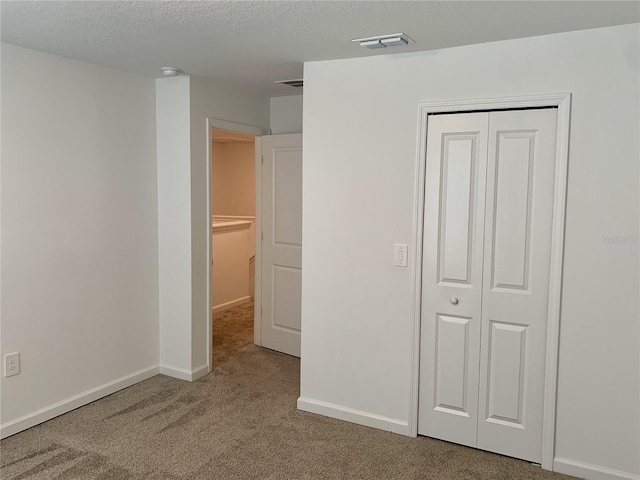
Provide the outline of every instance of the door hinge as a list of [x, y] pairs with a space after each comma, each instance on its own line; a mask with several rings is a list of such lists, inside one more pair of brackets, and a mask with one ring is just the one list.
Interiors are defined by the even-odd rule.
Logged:
[[261, 241], [265, 240], [264, 239], [264, 233], [265, 232], [261, 231]]
[[261, 156], [261, 164], [265, 163], [264, 162], [264, 156]]

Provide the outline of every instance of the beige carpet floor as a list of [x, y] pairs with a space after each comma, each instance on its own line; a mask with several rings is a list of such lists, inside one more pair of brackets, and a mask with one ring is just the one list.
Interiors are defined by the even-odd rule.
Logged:
[[410, 438], [298, 411], [295, 406], [299, 390], [299, 359], [252, 345], [252, 305], [244, 305], [220, 314], [214, 321], [214, 372], [192, 384], [160, 375], [4, 440], [0, 444], [0, 477], [5, 480], [42, 479], [113, 480], [296, 479], [410, 479], [457, 480], [566, 479], [571, 478], [551, 473], [525, 462], [427, 438]]

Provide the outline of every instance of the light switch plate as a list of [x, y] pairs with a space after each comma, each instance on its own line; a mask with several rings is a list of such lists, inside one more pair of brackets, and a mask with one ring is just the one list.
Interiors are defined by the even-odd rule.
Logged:
[[401, 267], [407, 267], [408, 246], [405, 244], [394, 244], [394, 266]]

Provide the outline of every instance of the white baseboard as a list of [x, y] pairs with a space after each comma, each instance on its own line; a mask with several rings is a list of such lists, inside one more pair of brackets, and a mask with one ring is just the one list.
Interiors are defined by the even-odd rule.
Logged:
[[209, 365], [205, 364], [198, 367], [192, 371], [192, 376], [191, 380], [194, 381], [208, 374], [210, 370], [209, 369]]
[[300, 397], [297, 401], [297, 409], [304, 411], [314, 413], [341, 420], [408, 436], [410, 435], [410, 429], [407, 422], [401, 420], [383, 416], [342, 406], [308, 398]]
[[246, 296], [218, 305], [214, 306], [212, 310], [214, 314], [252, 301], [250, 296]]
[[559, 473], [571, 475], [588, 480], [640, 480], [640, 475], [635, 474], [590, 464], [578, 461], [560, 457], [555, 457], [553, 470]]
[[205, 364], [192, 370], [191, 371], [165, 365], [160, 365], [159, 369], [159, 373], [175, 378], [182, 380], [190, 381], [194, 381], [210, 372], [207, 364]]
[[5, 438], [44, 422], [75, 409], [152, 377], [156, 375], [160, 372], [159, 367], [156, 366], [141, 370], [73, 396], [13, 420], [0, 425], [0, 438]]

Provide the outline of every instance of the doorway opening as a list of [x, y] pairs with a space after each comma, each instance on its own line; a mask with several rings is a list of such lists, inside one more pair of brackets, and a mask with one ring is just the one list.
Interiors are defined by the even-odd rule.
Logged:
[[208, 176], [210, 185], [208, 203], [210, 275], [208, 288], [207, 351], [210, 371], [222, 362], [244, 351], [252, 344], [294, 356], [300, 357], [302, 222], [302, 134], [269, 135], [260, 128], [208, 118]]
[[254, 308], [256, 241], [256, 220], [255, 179], [256, 135], [219, 128], [211, 128], [210, 162], [211, 184], [210, 206], [211, 216], [211, 318], [212, 366], [218, 366], [240, 349], [254, 342]]

